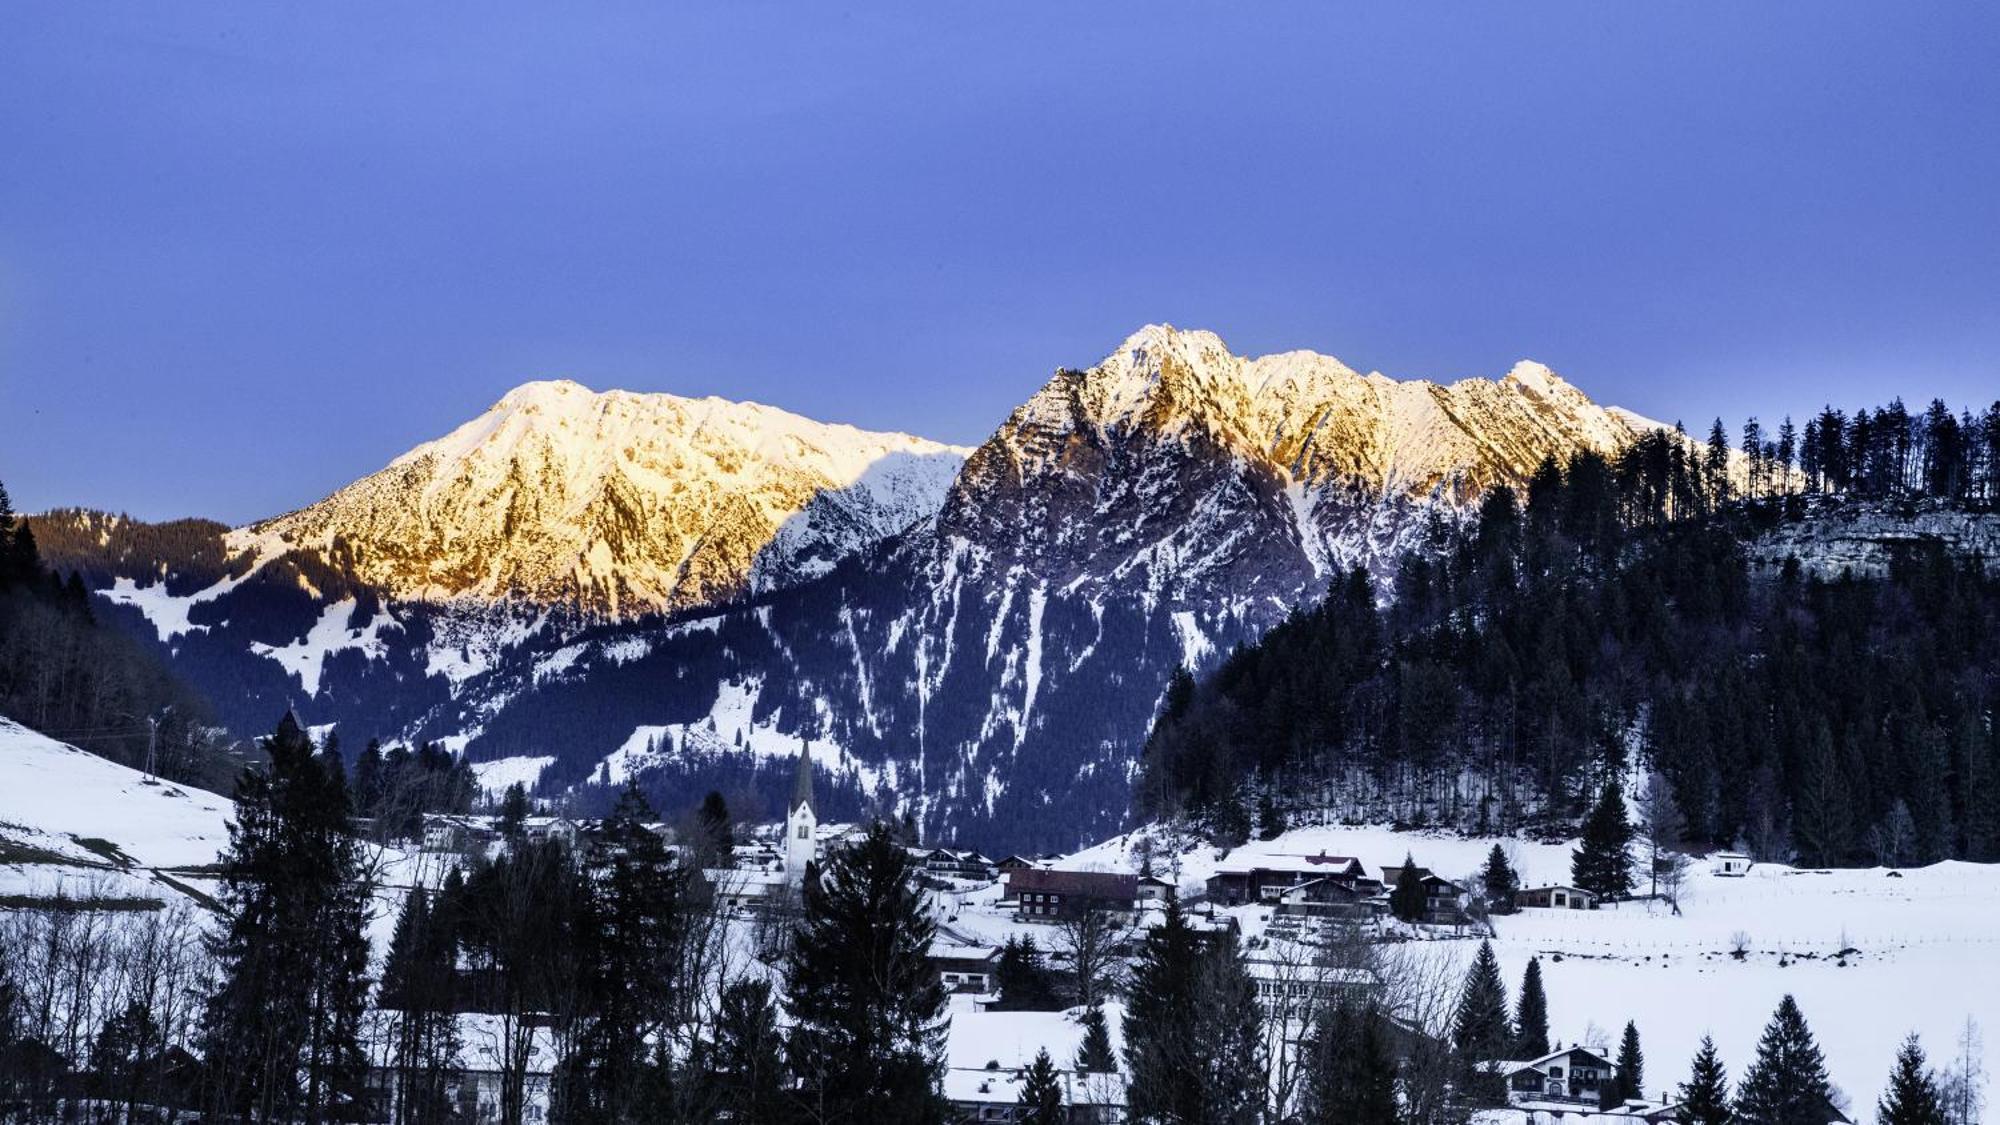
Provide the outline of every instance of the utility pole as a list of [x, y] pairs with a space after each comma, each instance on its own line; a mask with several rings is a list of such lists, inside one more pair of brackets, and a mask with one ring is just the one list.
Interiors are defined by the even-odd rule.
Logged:
[[157, 737], [159, 724], [174, 708], [169, 704], [156, 715], [149, 715], [146, 720], [149, 727], [149, 740], [143, 773], [149, 777], [156, 777], [157, 745]]

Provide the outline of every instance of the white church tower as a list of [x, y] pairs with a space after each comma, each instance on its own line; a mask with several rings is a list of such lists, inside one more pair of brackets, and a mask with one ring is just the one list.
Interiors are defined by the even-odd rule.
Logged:
[[813, 770], [807, 744], [802, 744], [786, 818], [784, 857], [786, 878], [794, 888], [802, 885], [807, 865], [816, 858], [816, 837], [817, 819], [814, 804]]

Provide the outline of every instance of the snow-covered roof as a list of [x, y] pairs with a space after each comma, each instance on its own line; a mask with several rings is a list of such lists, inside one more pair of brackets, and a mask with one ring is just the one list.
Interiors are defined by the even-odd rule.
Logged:
[[1361, 867], [1361, 861], [1355, 857], [1328, 855], [1323, 852], [1317, 855], [1266, 854], [1243, 854], [1238, 852], [1216, 863], [1214, 871], [1218, 875], [1246, 875], [1258, 872], [1273, 872], [1295, 874], [1324, 875]]

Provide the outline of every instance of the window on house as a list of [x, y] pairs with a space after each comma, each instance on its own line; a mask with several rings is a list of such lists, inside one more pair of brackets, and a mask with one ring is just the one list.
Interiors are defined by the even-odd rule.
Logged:
[[802, 824], [797, 828], [797, 839], [804, 840], [809, 838], [809, 829], [806, 825]]

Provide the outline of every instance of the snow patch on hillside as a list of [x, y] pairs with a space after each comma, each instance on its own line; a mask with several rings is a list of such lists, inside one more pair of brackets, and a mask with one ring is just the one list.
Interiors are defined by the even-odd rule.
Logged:
[[521, 756], [471, 763], [471, 768], [481, 790], [491, 796], [498, 796], [518, 782], [531, 792], [542, 774], [556, 759], [552, 756]]
[[117, 577], [110, 588], [98, 591], [99, 596], [113, 603], [132, 606], [140, 611], [154, 628], [162, 643], [171, 643], [177, 636], [207, 631], [208, 626], [191, 623], [191, 613], [195, 606], [222, 598], [256, 572], [254, 567], [242, 576], [223, 579], [204, 589], [188, 595], [176, 596], [169, 593], [164, 579], [141, 587], [130, 577]]
[[321, 617], [303, 637], [283, 646], [273, 646], [258, 641], [251, 645], [252, 652], [275, 661], [289, 673], [297, 675], [308, 699], [318, 694], [321, 672], [327, 658], [340, 651], [358, 650], [371, 659], [383, 657], [385, 649], [381, 634], [386, 629], [401, 630], [400, 624], [384, 610], [378, 609], [365, 626], [358, 629], [348, 627], [358, 602], [352, 598], [326, 605]]

